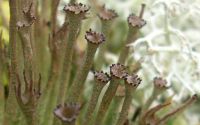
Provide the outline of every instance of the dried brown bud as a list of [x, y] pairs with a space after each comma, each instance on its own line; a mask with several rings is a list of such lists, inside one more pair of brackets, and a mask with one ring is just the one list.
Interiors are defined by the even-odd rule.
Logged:
[[106, 73], [105, 73], [102, 71], [95, 71], [94, 74], [95, 79], [103, 83], [106, 83], [110, 81], [110, 76]]
[[133, 74], [131, 75], [127, 75], [124, 79], [126, 84], [136, 87], [140, 84], [142, 80], [138, 77], [138, 75]]
[[153, 81], [155, 87], [160, 88], [168, 88], [166, 87], [167, 81], [161, 77], [155, 77]]
[[142, 28], [146, 23], [146, 21], [137, 16], [133, 14], [131, 14], [130, 16], [129, 14], [128, 21], [129, 25], [133, 26], [131, 27], [135, 27]]
[[116, 12], [115, 11], [110, 9], [106, 9], [104, 5], [98, 15], [100, 19], [105, 20], [111, 20], [117, 17], [118, 16]]
[[90, 28], [89, 31], [86, 31], [85, 39], [89, 42], [93, 44], [100, 44], [104, 42], [105, 42], [105, 37], [102, 33], [98, 33], [94, 31], [93, 32]]
[[66, 103], [68, 104], [64, 104], [64, 106], [62, 105], [58, 105], [54, 111], [54, 115], [58, 118], [63, 122], [71, 122], [75, 120], [76, 120], [77, 117], [79, 113], [80, 109], [81, 106], [79, 104], [75, 103]]
[[120, 79], [125, 77], [126, 75], [127, 77], [126, 67], [123, 65], [118, 63], [116, 64], [112, 64], [110, 67], [110, 72], [111, 76], [113, 76]]
[[87, 12], [89, 9], [89, 7], [81, 3], [70, 3], [72, 4], [67, 4], [64, 8], [63, 10], [67, 13], [69, 14], [73, 14], [77, 15], [82, 18], [85, 18], [85, 16]]

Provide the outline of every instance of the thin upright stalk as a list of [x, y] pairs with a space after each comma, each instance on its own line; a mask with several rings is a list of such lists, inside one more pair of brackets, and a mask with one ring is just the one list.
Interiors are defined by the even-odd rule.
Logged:
[[70, 92], [67, 98], [67, 101], [72, 102], [77, 102], [80, 96], [80, 92], [81, 94], [83, 90], [84, 83], [87, 77], [89, 71], [92, 66], [93, 62], [93, 59], [97, 49], [97, 45], [91, 44], [89, 44], [87, 50], [85, 57], [85, 58], [77, 75], [76, 76], [74, 81], [71, 87], [70, 88]]
[[103, 73], [104, 72], [95, 72], [94, 75], [95, 75], [95, 79], [96, 83], [93, 89], [92, 96], [89, 102], [89, 104], [85, 117], [83, 125], [90, 125], [92, 121], [95, 109], [96, 105], [97, 107], [97, 101], [98, 103], [99, 96], [103, 88], [110, 79], [108, 75]]
[[92, 96], [89, 102], [89, 104], [87, 112], [85, 116], [87, 118], [83, 119], [85, 120], [83, 124], [84, 125], [89, 125], [91, 122], [93, 118], [93, 114], [98, 100], [98, 98], [100, 94], [103, 87], [102, 85], [95, 85], [93, 89]]
[[52, 0], [51, 3], [51, 16], [52, 26], [51, 24], [52, 33], [55, 33], [57, 28], [57, 14], [58, 6], [60, 2], [60, 0]]
[[63, 89], [60, 90], [61, 95], [60, 93], [61, 96], [62, 94], [60, 101], [60, 102], [64, 103], [65, 97], [66, 93], [65, 95], [68, 85], [68, 84], [70, 73], [71, 68], [70, 70], [70, 68], [72, 60], [73, 50], [74, 44], [77, 37], [77, 35], [76, 35], [80, 24], [78, 23], [73, 24], [75, 25], [70, 24], [69, 28], [69, 32], [68, 37], [66, 50], [64, 58], [63, 73], [61, 75], [61, 84]]
[[119, 80], [120, 79], [112, 78], [110, 82], [110, 84], [104, 95], [101, 103], [99, 109], [95, 122], [95, 125], [101, 125], [101, 121], [102, 122], [105, 115], [108, 109], [113, 97], [114, 97], [116, 91], [118, 86]]
[[119, 57], [118, 62], [122, 64], [125, 64], [125, 62], [128, 56], [129, 50], [128, 46], [127, 48], [126, 45], [127, 44], [131, 43], [131, 42], [136, 40], [137, 38], [138, 31], [135, 29], [129, 29], [128, 35], [127, 38], [125, 45], [122, 49]]
[[109, 86], [106, 91], [104, 95], [98, 111], [97, 116], [95, 121], [95, 125], [101, 125], [102, 122], [108, 109], [113, 98], [114, 97], [119, 84], [119, 83], [123, 77], [125, 77], [127, 74], [125, 70], [125, 67], [123, 65], [119, 64], [112, 64], [114, 65], [110, 66], [111, 80]]
[[4, 124], [11, 125], [15, 124], [17, 121], [16, 117], [11, 117], [17, 115], [17, 112], [18, 108], [16, 108], [17, 102], [15, 96], [14, 88], [16, 80], [15, 74], [17, 71], [17, 59], [16, 61], [17, 55], [17, 29], [16, 25], [18, 17], [18, 13], [17, 6], [18, 1], [16, 0], [9, 0], [10, 14], [10, 21], [9, 26], [10, 30], [9, 35], [10, 42], [9, 43], [11, 48], [10, 50], [11, 64], [10, 77], [9, 90], [9, 94], [7, 99], [5, 103], [5, 111], [4, 120]]
[[53, 122], [53, 116], [52, 111], [56, 105], [57, 103], [58, 95], [57, 97], [58, 93], [56, 95], [56, 93], [59, 88], [60, 87], [56, 84], [58, 84], [59, 74], [57, 73], [53, 75], [49, 81], [50, 84], [52, 84], [50, 90], [51, 91], [46, 91], [49, 93], [47, 97], [46, 96], [47, 100], [43, 103], [46, 103], [46, 107], [42, 107], [45, 108], [45, 113], [42, 114], [44, 118], [41, 120], [44, 120], [40, 122], [44, 125], [51, 125]]
[[127, 118], [129, 109], [132, 101], [133, 94], [138, 85], [140, 84], [141, 80], [137, 75], [132, 75], [125, 77], [125, 83], [126, 93], [124, 101], [121, 112], [120, 111], [120, 115], [116, 124], [117, 125], [123, 125], [125, 122]]
[[[59, 96], [60, 98], [59, 103], [64, 103], [66, 95], [66, 92], [68, 88], [69, 82], [70, 73], [71, 69], [71, 65], [73, 52], [75, 42], [78, 36], [78, 32], [79, 32], [82, 20], [85, 18], [85, 15], [89, 9], [87, 6], [80, 3], [81, 4], [69, 4], [65, 6], [64, 10], [66, 13], [67, 19], [69, 22], [69, 32], [67, 38], [67, 42], [65, 50], [64, 60], [62, 74], [61, 73], [60, 90]], [[72, 8], [77, 8], [75, 9], [70, 9]], [[77, 12], [78, 10], [78, 14]]]
[[[109, 41], [109, 33], [111, 26], [112, 23], [114, 19], [118, 16], [113, 10], [107, 9], [104, 7], [100, 7], [99, 10], [98, 17], [100, 18], [101, 24], [101, 28], [102, 32], [106, 37], [107, 41]], [[105, 53], [107, 50], [108, 42], [107, 42], [101, 46], [99, 50], [97, 61], [96, 60], [97, 64], [95, 65], [97, 65], [96, 69], [100, 70], [101, 68], [105, 63]]]
[[152, 103], [157, 97], [168, 89], [168, 87], [166, 87], [167, 82], [164, 78], [160, 77], [155, 77], [153, 81], [154, 86], [153, 91], [153, 93], [151, 95], [148, 99], [143, 107], [142, 112], [146, 111], [150, 107]]
[[107, 115], [106, 113], [106, 118], [104, 122], [103, 121], [104, 125], [115, 125], [119, 114], [119, 110], [122, 102], [123, 99], [124, 101], [124, 96], [115, 96], [113, 99], [108, 111]]
[[144, 26], [146, 22], [142, 19], [143, 14], [144, 12], [145, 4], [142, 4], [142, 7], [138, 18], [137, 16], [131, 14], [128, 18], [129, 28], [128, 35], [126, 40], [122, 49], [119, 57], [118, 62], [122, 64], [125, 64], [125, 62], [128, 56], [129, 51], [129, 47], [125, 46], [128, 44], [135, 41], [138, 37], [138, 33], [140, 28]]

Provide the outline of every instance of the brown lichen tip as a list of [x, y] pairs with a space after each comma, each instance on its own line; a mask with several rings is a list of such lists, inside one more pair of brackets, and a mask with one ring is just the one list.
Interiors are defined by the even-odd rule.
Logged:
[[126, 84], [130, 85], [134, 87], [137, 87], [141, 82], [142, 81], [141, 78], [138, 77], [138, 75], [133, 74], [131, 75], [127, 75], [124, 79]]
[[90, 9], [89, 7], [81, 3], [72, 3], [65, 5], [65, 6], [63, 10], [66, 12], [71, 13], [72, 13], [76, 15], [78, 15], [83, 14], [85, 17], [86, 12]]
[[133, 14], [130, 14], [128, 18], [128, 21], [129, 25], [133, 26], [131, 27], [135, 27], [142, 28], [146, 23], [146, 21], [137, 16]]
[[93, 44], [100, 44], [104, 42], [105, 42], [105, 37], [102, 33], [98, 33], [94, 31], [93, 32], [90, 28], [89, 31], [86, 31], [85, 39], [89, 42]]
[[161, 77], [155, 77], [153, 81], [155, 87], [160, 88], [167, 88], [166, 83], [167, 85], [167, 81]]
[[115, 64], [112, 64], [110, 67], [110, 72], [111, 76], [113, 76], [120, 79], [126, 77], [127, 76], [126, 67], [123, 65], [119, 63]]
[[114, 10], [110, 9], [106, 9], [105, 6], [103, 6], [98, 15], [99, 18], [103, 20], [111, 20], [117, 17], [118, 15]]
[[103, 83], [106, 83], [110, 81], [110, 76], [106, 73], [105, 73], [102, 71], [95, 71], [94, 74], [95, 79]]
[[66, 104], [65, 102], [64, 106], [62, 105], [58, 105], [54, 111], [54, 115], [58, 118], [63, 122], [71, 122], [75, 120], [76, 120], [77, 117], [79, 113], [81, 105], [80, 107], [80, 104], [74, 103], [68, 103]]

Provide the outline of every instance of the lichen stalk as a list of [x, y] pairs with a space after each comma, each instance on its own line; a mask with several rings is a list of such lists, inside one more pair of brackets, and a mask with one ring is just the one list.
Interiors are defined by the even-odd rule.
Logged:
[[60, 0], [52, 0], [51, 3], [51, 16], [52, 26], [51, 27], [52, 33], [55, 33], [57, 28], [57, 11]]
[[118, 114], [119, 116], [119, 111], [121, 104], [124, 99], [124, 96], [115, 96], [112, 101], [108, 111], [106, 115], [106, 117], [103, 123], [106, 125], [115, 125], [116, 121], [117, 123]]
[[46, 91], [47, 93], [46, 92], [47, 96], [42, 98], [45, 100], [41, 100], [44, 102], [40, 104], [42, 105], [43, 103], [43, 106], [41, 107], [45, 108], [44, 112], [40, 112], [42, 113], [41, 115], [43, 116], [44, 114], [44, 117], [41, 122], [44, 125], [50, 125], [52, 124], [52, 120], [48, 120], [53, 118], [53, 114], [51, 113], [55, 105], [56, 105], [58, 96], [57, 97], [58, 93], [55, 92], [58, 90], [59, 90], [59, 86], [57, 85], [58, 83], [59, 75], [58, 73], [54, 73], [52, 77], [49, 79], [48, 83], [51, 84], [52, 84], [48, 91]]
[[86, 12], [90, 9], [88, 7], [80, 3], [81, 4], [69, 4], [65, 6], [64, 10], [66, 13], [67, 18], [69, 22], [69, 31], [67, 39], [67, 42], [65, 50], [64, 60], [63, 69], [62, 71], [60, 85], [62, 86], [62, 90], [61, 88], [59, 95], [60, 98], [59, 103], [64, 103], [66, 92], [67, 91], [70, 74], [70, 70], [71, 70], [70, 66], [71, 66], [73, 52], [74, 44], [78, 36], [79, 35], [77, 35], [80, 29], [79, 29], [81, 25], [81, 22], [85, 17]]
[[133, 93], [134, 93], [136, 88], [137, 88], [141, 81], [140, 77], [139, 79], [138, 76], [133, 74], [134, 75], [129, 75], [125, 77], [125, 85], [126, 91], [125, 91], [126, 93], [124, 101], [121, 112], [120, 113], [118, 120], [116, 124], [117, 125], [123, 125], [125, 122], [128, 116], [128, 111], [130, 107], [132, 101]]
[[18, 109], [17, 107], [16, 109], [17, 102], [15, 96], [14, 87], [16, 80], [15, 74], [17, 71], [17, 52], [17, 29], [16, 25], [18, 18], [18, 1], [16, 0], [9, 0], [10, 16], [9, 29], [10, 27], [9, 32], [10, 45], [11, 49], [10, 48], [11, 65], [9, 87], [9, 94], [7, 99], [5, 103], [5, 111], [4, 120], [4, 124], [11, 125], [15, 124], [17, 121], [18, 120], [14, 117], [11, 117], [17, 115]]
[[142, 28], [146, 23], [142, 18], [144, 11], [145, 6], [146, 5], [142, 4], [141, 12], [140, 12], [139, 16], [133, 15], [135, 14], [130, 14], [127, 20], [128, 22], [129, 29], [128, 34], [126, 40], [124, 44], [124, 46], [121, 51], [118, 61], [119, 63], [124, 64], [125, 64], [125, 62], [128, 56], [129, 51], [129, 47], [125, 46], [128, 44], [135, 41], [138, 37], [138, 33], [141, 27]]
[[23, 73], [23, 78], [25, 85], [24, 89], [25, 88], [24, 92], [20, 91], [22, 90], [22, 82], [19, 76], [19, 74], [16, 74], [17, 79], [17, 83], [15, 87], [15, 92], [17, 101], [26, 119], [27, 123], [27, 124], [32, 125], [38, 125], [38, 123], [36, 111], [38, 104], [39, 98], [41, 94], [41, 76], [39, 73], [39, 77], [38, 81], [35, 81], [34, 76], [32, 71], [29, 72], [30, 76], [29, 75], [29, 80], [27, 77], [25, 71]]
[[78, 102], [78, 100], [84, 88], [84, 84], [90, 69], [92, 66], [94, 58], [96, 51], [99, 46], [99, 44], [103, 43], [105, 40], [105, 39], [104, 35], [93, 31], [90, 29], [91, 30], [87, 31], [85, 37], [88, 42], [88, 45], [86, 53], [84, 59], [83, 63], [82, 63], [78, 73], [76, 75], [74, 79], [74, 81], [70, 89], [70, 92], [67, 98], [67, 102]]
[[34, 59], [33, 51], [33, 47], [32, 43], [34, 43], [32, 35], [32, 26], [36, 19], [35, 15], [34, 17], [33, 7], [34, 9], [34, 4], [32, 3], [28, 4], [27, 5], [27, 6], [23, 8], [23, 18], [22, 20], [17, 22], [18, 32], [21, 40], [23, 52], [24, 60], [24, 66], [27, 74], [28, 72], [29, 74], [30, 69], [32, 72], [33, 68], [33, 57]]
[[83, 125], [90, 125], [91, 121], [92, 123], [93, 116], [95, 109], [96, 105], [97, 107], [97, 101], [98, 103], [99, 96], [103, 88], [110, 79], [108, 75], [109, 74], [106, 74], [102, 72], [96, 72], [94, 73], [95, 77], [95, 83], [92, 94], [91, 98], [89, 102], [88, 108], [86, 112], [84, 121]]
[[[115, 14], [115, 11], [110, 9], [106, 9], [104, 5], [103, 7], [101, 7], [99, 11], [98, 16], [100, 18], [101, 24], [101, 28], [102, 32], [106, 37], [108, 41], [109, 38], [109, 33], [111, 25], [114, 19], [118, 16], [116, 12]], [[98, 57], [96, 62], [99, 62], [95, 65], [97, 65], [96, 69], [100, 70], [103, 65], [105, 62], [105, 53], [107, 49], [108, 42], [107, 42], [101, 46], [99, 50]]]
[[143, 111], [147, 110], [151, 105], [154, 100], [161, 94], [169, 88], [166, 86], [167, 82], [164, 78], [160, 77], [155, 77], [153, 81], [154, 85], [153, 92], [152, 94], [148, 99], [145, 104], [143, 108]]
[[98, 111], [97, 116], [95, 121], [95, 125], [101, 125], [101, 124], [108, 109], [113, 98], [114, 97], [118, 87], [119, 83], [120, 82], [122, 78], [124, 78], [127, 74], [125, 70], [125, 66], [122, 65], [118, 63], [119, 64], [114, 64], [110, 66], [111, 80], [109, 85], [104, 95]]

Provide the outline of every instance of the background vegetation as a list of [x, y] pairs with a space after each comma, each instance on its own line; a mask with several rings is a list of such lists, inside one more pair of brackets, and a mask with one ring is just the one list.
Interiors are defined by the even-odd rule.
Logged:
[[[142, 83], [137, 89], [137, 93], [134, 94], [134, 98], [131, 102], [131, 107], [129, 111], [129, 117], [131, 124], [135, 123], [134, 118], [135, 112], [141, 108], [150, 97], [151, 94], [154, 90], [154, 86], [152, 86], [153, 78], [159, 76], [167, 80], [167, 86], [171, 87], [168, 89], [153, 102], [153, 106], [171, 99], [172, 103], [171, 106], [160, 113], [162, 115], [168, 111], [182, 104], [188, 98], [195, 94], [200, 95], [200, 37], [199, 33], [200, 25], [199, 26], [200, 18], [200, 0], [124, 0], [79, 0], [77, 1], [90, 6], [90, 14], [87, 15], [87, 19], [83, 20], [81, 27], [81, 30], [77, 39], [76, 47], [75, 60], [72, 64], [72, 69], [69, 85], [76, 75], [77, 69], [81, 64], [87, 45], [84, 38], [85, 33], [90, 27], [95, 31], [101, 32], [102, 30], [101, 21], [97, 15], [99, 11], [99, 6], [105, 4], [105, 8], [113, 9], [119, 15], [116, 19], [111, 21], [106, 30], [108, 35], [106, 39], [108, 49], [104, 54], [102, 60], [99, 60], [99, 49], [98, 49], [94, 59], [94, 64], [87, 77], [83, 97], [83, 102], [88, 102], [91, 95], [94, 80], [92, 71], [96, 70], [101, 70], [109, 72], [109, 66], [117, 61], [125, 40], [129, 31], [127, 23], [127, 17], [132, 13], [139, 15], [142, 2], [146, 4], [145, 11], [143, 17], [147, 24], [142, 28], [141, 28], [137, 39], [126, 45], [131, 48], [125, 63], [131, 71], [136, 71], [135, 67], [140, 68], [137, 74], [141, 77]], [[41, 73], [42, 79], [41, 78], [42, 88], [44, 88], [49, 83], [51, 76], [48, 75], [50, 74], [55, 77], [57, 76], [51, 74], [52, 58], [52, 51], [48, 44], [52, 39], [52, 26], [53, 24], [51, 20], [51, 0], [38, 0], [37, 3], [38, 10], [36, 10], [36, 16], [37, 20], [34, 25], [34, 30], [33, 34], [35, 42], [35, 60], [33, 61], [36, 79], [39, 79], [38, 74]], [[8, 64], [12, 64], [11, 60], [7, 59], [11, 57], [9, 54], [5, 56], [1, 56], [0, 69], [0, 125], [4, 125], [3, 121], [5, 113], [4, 110], [8, 94], [9, 76]], [[0, 0], [0, 41], [3, 41], [0, 46], [1, 50], [0, 54], [3, 55], [3, 51], [7, 51], [10, 49], [9, 24], [10, 17], [9, 6], [9, 1], [5, 0]], [[194, 104], [181, 114], [170, 120], [165, 124], [169, 125], [200, 125], [200, 102], [198, 99]], [[53, 95], [54, 97], [52, 95], [45, 91], [50, 98], [53, 98], [53, 105], [48, 105], [48, 99], [41, 97], [44, 103], [38, 104], [40, 108], [47, 106], [50, 110], [40, 110], [40, 117], [44, 117], [40, 121], [41, 125], [52, 124], [54, 120], [53, 114], [53, 110], [57, 104], [58, 95]], [[24, 61], [22, 45], [18, 43], [17, 48], [17, 52], [18, 72], [21, 72], [20, 78], [24, 77], [22, 71], [27, 69], [28, 65], [23, 63]], [[62, 26], [65, 20], [65, 14], [63, 11], [63, 7], [70, 1], [61, 0], [58, 7], [57, 14], [57, 23], [58, 27]], [[21, 112], [19, 115], [12, 117], [17, 117], [16, 125], [25, 124], [24, 117]], [[115, 121], [115, 116], [111, 113], [112, 117], [105, 120], [105, 124]], [[87, 109], [84, 107], [80, 114], [84, 115], [84, 113]], [[105, 86], [102, 93], [99, 97], [102, 98], [106, 88]], [[51, 116], [45, 116], [45, 113], [52, 113]], [[78, 122], [82, 123], [83, 115]], [[19, 19], [23, 19], [22, 15], [18, 15]], [[45, 120], [43, 119], [52, 119], [52, 122]], [[19, 35], [15, 40], [20, 41]], [[55, 84], [54, 77], [51, 82]], [[16, 106], [17, 110], [20, 107]]]

